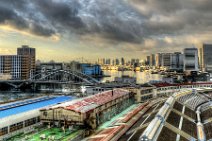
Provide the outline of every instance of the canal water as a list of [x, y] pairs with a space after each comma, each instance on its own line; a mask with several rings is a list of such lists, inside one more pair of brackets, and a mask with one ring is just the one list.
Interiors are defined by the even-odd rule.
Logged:
[[142, 72], [126, 71], [104, 71], [104, 75], [108, 75], [111, 77], [105, 77], [101, 79], [101, 82], [112, 81], [114, 81], [115, 77], [121, 77], [123, 75], [127, 75], [132, 77], [136, 77], [137, 83], [140, 84], [148, 82], [151, 80], [162, 80], [162, 76], [158, 74], [152, 74], [149, 72]]

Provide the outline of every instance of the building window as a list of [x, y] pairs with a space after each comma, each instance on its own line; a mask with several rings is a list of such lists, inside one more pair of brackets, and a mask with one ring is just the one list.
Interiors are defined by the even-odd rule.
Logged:
[[25, 127], [30, 126], [37, 123], [37, 118], [33, 118], [31, 119], [25, 120]]
[[10, 126], [10, 132], [13, 132], [22, 128], [23, 128], [23, 122], [19, 122], [19, 123], [14, 124]]
[[8, 127], [3, 127], [5, 128], [1, 128], [0, 131], [0, 136], [2, 136], [8, 133]]

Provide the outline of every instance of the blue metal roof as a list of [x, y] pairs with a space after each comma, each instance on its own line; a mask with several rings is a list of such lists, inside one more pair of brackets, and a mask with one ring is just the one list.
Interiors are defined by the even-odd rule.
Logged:
[[[34, 101], [30, 100], [30, 104], [26, 104], [24, 105], [20, 106], [19, 107], [20, 103], [16, 106], [12, 105], [11, 108], [8, 108], [7, 107], [11, 105], [9, 105], [6, 107], [7, 109], [5, 110], [0, 110], [0, 119], [6, 117], [13, 115], [19, 114], [25, 112], [32, 110], [39, 109], [47, 106], [56, 104], [62, 102], [69, 100], [71, 100], [75, 98], [76, 97], [66, 96], [58, 96], [60, 97], [55, 97], [48, 99], [44, 99], [40, 101]], [[4, 106], [0, 107], [0, 108], [4, 108]]]
[[26, 105], [37, 102], [47, 100], [55, 98], [53, 97], [41, 97], [43, 98], [39, 98], [23, 101], [19, 101], [14, 103], [10, 103], [2, 106], [0, 106], [0, 111], [1, 111], [13, 108], [20, 106]]

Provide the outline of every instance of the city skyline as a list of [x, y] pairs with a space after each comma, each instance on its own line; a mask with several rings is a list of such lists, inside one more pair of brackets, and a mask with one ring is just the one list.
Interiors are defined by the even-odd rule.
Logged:
[[26, 44], [37, 49], [37, 58], [41, 60], [48, 61], [53, 59], [56, 61], [65, 61], [72, 60], [83, 57], [94, 61], [98, 58], [119, 58], [123, 57], [127, 59], [134, 58], [139, 58], [144, 60], [147, 55], [159, 52], [166, 52], [183, 51], [183, 48], [195, 46], [200, 47], [204, 43], [211, 43], [212, 36], [211, 17], [211, 8], [212, 2], [209, 0], [198, 1], [198, 0], [179, 1], [171, 0], [167, 1], [161, 0], [131, 0], [127, 1], [121, 0], [114, 0], [104, 1], [95, 0], [91, 1], [81, 0], [73, 0], [69, 1], [63, 0], [39, 0], [35, 1], [29, 0], [21, 0], [17, 1], [7, 0], [0, 1], [0, 54], [15, 54], [16, 48], [21, 46], [22, 44]]

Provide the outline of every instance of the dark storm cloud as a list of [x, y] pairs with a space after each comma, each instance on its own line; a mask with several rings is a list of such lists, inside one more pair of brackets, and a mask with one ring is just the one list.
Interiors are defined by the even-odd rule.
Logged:
[[54, 2], [56, 1], [46, 0], [37, 0], [35, 1], [36, 9], [38, 9], [44, 15], [47, 20], [49, 20], [51, 24], [58, 26], [62, 26], [67, 30], [71, 28], [78, 28], [76, 29], [82, 28], [84, 27], [84, 23], [82, 21], [80, 17], [78, 17], [78, 11], [80, 7], [80, 6], [77, 1], [74, 0], [65, 2], [60, 1]]
[[41, 36], [51, 36], [57, 34], [63, 35], [63, 33], [70, 34], [71, 37], [73, 34], [81, 36], [85, 35], [100, 34], [101, 37], [111, 39], [117, 41], [123, 41], [127, 42], [140, 43], [148, 38], [152, 38], [155, 36], [189, 34], [204, 32], [212, 30], [212, 8], [211, 10], [212, 0], [136, 0], [70, 0], [0, 0], [0, 24], [9, 24], [18, 29], [26, 30], [33, 34]]
[[14, 25], [18, 28], [20, 29], [25, 28], [29, 27], [28, 26], [27, 24], [23, 19], [23, 18], [18, 16], [15, 12], [5, 7], [2, 7], [0, 4], [0, 22], [1, 24], [5, 24], [9, 23]]
[[133, 5], [137, 8], [139, 9], [141, 5], [142, 6], [146, 8], [141, 12], [144, 12], [148, 16], [143, 27], [150, 35], [172, 34], [194, 33], [203, 32], [209, 30], [211, 30], [212, 18], [212, 9], [210, 8], [212, 5], [212, 1], [210, 0], [201, 0], [203, 1], [195, 0], [143, 0], [133, 0]]
[[33, 16], [29, 13], [36, 11], [26, 11], [29, 10], [27, 3], [25, 2], [27, 1], [21, 0], [19, 2], [10, 0], [5, 1], [3, 0], [1, 1], [0, 2], [0, 24], [10, 25], [16, 29], [26, 31], [36, 35], [43, 36], [50, 36], [54, 34], [55, 34], [55, 30], [48, 27], [43, 26], [42, 23], [39, 23], [39, 19], [37, 19], [29, 16]]
[[86, 23], [87, 29], [91, 32], [95, 32], [100, 33], [106, 37], [114, 40], [130, 42], [136, 42], [138, 43], [142, 41], [143, 35], [142, 25], [143, 15], [141, 14], [127, 3], [122, 0], [109, 0], [105, 1], [101, 0], [90, 0], [92, 1], [85, 0], [81, 0], [80, 2], [81, 6], [81, 10], [79, 11], [81, 19]]
[[42, 36], [49, 36], [53, 35], [57, 33], [73, 33], [81, 35], [87, 34], [91, 34], [96, 33], [100, 34], [104, 37], [114, 40], [130, 42], [138, 42], [142, 41], [142, 30], [141, 26], [142, 14], [140, 14], [134, 9], [129, 5], [121, 0], [111, 0], [107, 1], [91, 0], [72, 0], [68, 1], [62, 0], [63, 1], [55, 0], [38, 0], [34, 1], [26, 0], [15, 1], [9, 0], [2, 0], [0, 4], [5, 8], [0, 11], [0, 14], [4, 14], [0, 18], [1, 24], [5, 24], [7, 20], [9, 24], [13, 23], [14, 26], [19, 29], [19, 27], [23, 26], [22, 28], [30, 31], [31, 33]]

